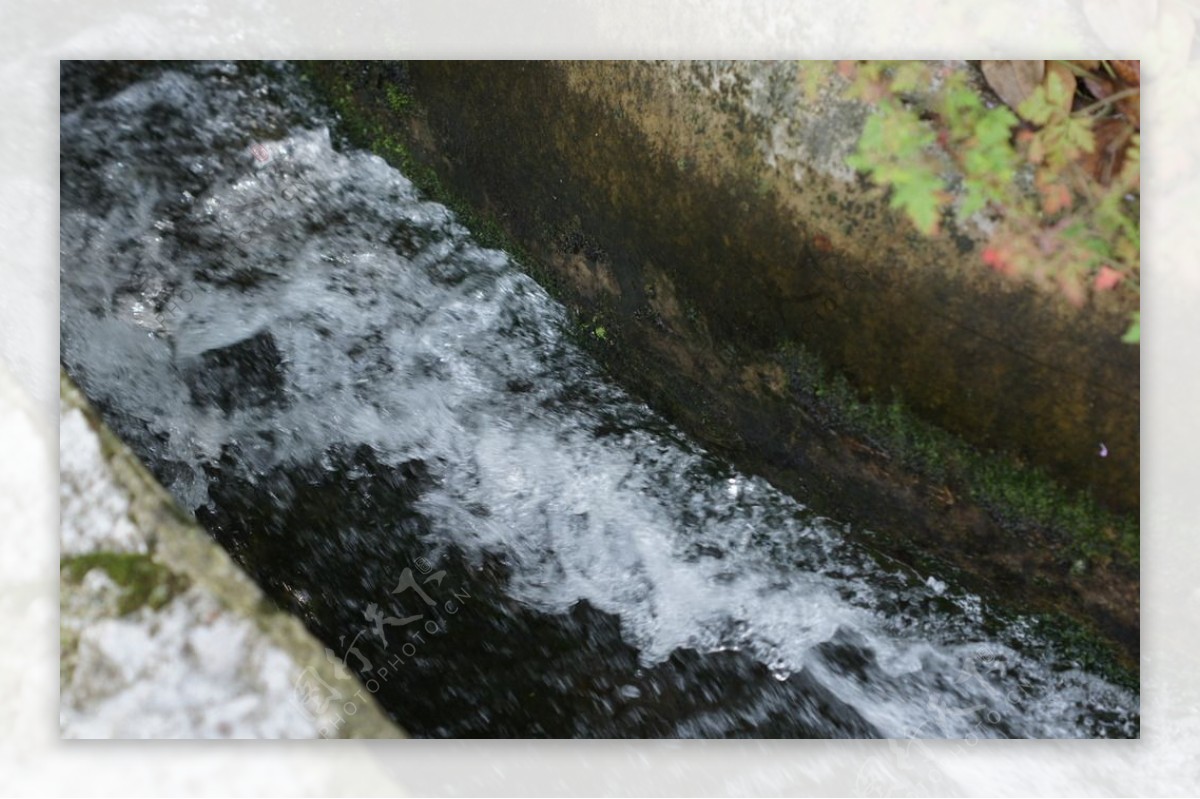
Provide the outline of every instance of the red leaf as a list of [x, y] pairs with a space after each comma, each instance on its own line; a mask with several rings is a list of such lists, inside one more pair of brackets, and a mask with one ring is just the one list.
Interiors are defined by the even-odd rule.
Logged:
[[1095, 279], [1094, 284], [1095, 290], [1102, 291], [1110, 290], [1118, 284], [1123, 279], [1123, 274], [1115, 270], [1108, 266], [1102, 266]]
[[985, 264], [1003, 274], [1010, 274], [1014, 271], [1009, 259], [1009, 253], [1004, 249], [1000, 247], [988, 246], [981, 252], [981, 257]]

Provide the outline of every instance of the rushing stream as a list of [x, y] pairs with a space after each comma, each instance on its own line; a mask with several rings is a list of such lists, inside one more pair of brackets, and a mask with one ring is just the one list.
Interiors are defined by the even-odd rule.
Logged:
[[846, 540], [843, 526], [711, 456], [607, 379], [571, 339], [565, 311], [503, 252], [480, 248], [446, 208], [423, 199], [406, 178], [379, 158], [338, 141], [336, 125], [287, 65], [141, 66], [117, 91], [85, 65], [64, 63], [61, 146], [61, 354], [65, 366], [108, 420], [174, 494], [280, 603], [298, 614], [360, 677], [403, 727], [418, 736], [715, 736], [1126, 737], [1138, 733], [1138, 696], [1081, 670], [1023, 620], [998, 617], [978, 597], [875, 558]]

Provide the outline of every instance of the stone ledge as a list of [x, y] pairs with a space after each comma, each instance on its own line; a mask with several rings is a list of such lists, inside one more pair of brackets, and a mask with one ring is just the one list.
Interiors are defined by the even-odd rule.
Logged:
[[60, 564], [61, 593], [60, 722], [63, 738], [404, 738], [348, 669], [326, 658], [326, 648], [295, 618], [276, 608], [220, 547], [188, 517], [127, 448], [101, 422], [65, 374], [61, 378], [60, 446], [63, 543]]

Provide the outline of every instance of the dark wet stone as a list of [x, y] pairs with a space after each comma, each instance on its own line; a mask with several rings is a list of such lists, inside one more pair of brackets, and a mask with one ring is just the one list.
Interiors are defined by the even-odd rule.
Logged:
[[246, 339], [223, 348], [206, 351], [184, 368], [184, 379], [193, 401], [202, 405], [216, 405], [226, 412], [241, 408], [258, 406], [280, 401], [286, 373], [282, 355], [271, 332], [263, 331]]

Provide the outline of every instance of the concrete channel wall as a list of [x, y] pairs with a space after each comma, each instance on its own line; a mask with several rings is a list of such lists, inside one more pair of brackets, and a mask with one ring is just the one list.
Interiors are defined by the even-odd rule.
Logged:
[[62, 532], [60, 591], [61, 732], [64, 738], [393, 738], [404, 736], [351, 673], [293, 617], [275, 607], [217, 543], [185, 514], [135, 457], [99, 419], [66, 375], [61, 378], [60, 461]]
[[477, 235], [511, 249], [573, 312], [598, 358], [620, 380], [706, 444], [833, 516], [878, 530], [904, 531], [884, 549], [913, 563], [927, 554], [963, 570], [967, 578], [1030, 607], [1066, 611], [1137, 653], [1137, 557], [1077, 557], [1063, 535], [966, 497], [974, 491], [962, 478], [910, 470], [898, 452], [828, 421], [802, 352], [817, 359], [824, 374], [843, 376], [859, 399], [902, 406], [979, 452], [1048, 473], [1066, 494], [1087, 496], [1107, 511], [1135, 520], [1139, 505], [1139, 351], [1119, 342], [1131, 309], [1127, 301], [1104, 295], [1078, 310], [1057, 297], [1014, 283], [984, 267], [979, 254], [989, 220], [958, 226], [948, 219], [938, 238], [923, 237], [845, 164], [869, 111], [828, 81], [815, 103], [804, 100], [800, 64], [791, 62], [312, 62], [305, 72], [342, 115], [351, 137], [401, 166], [420, 186], [462, 212]]

